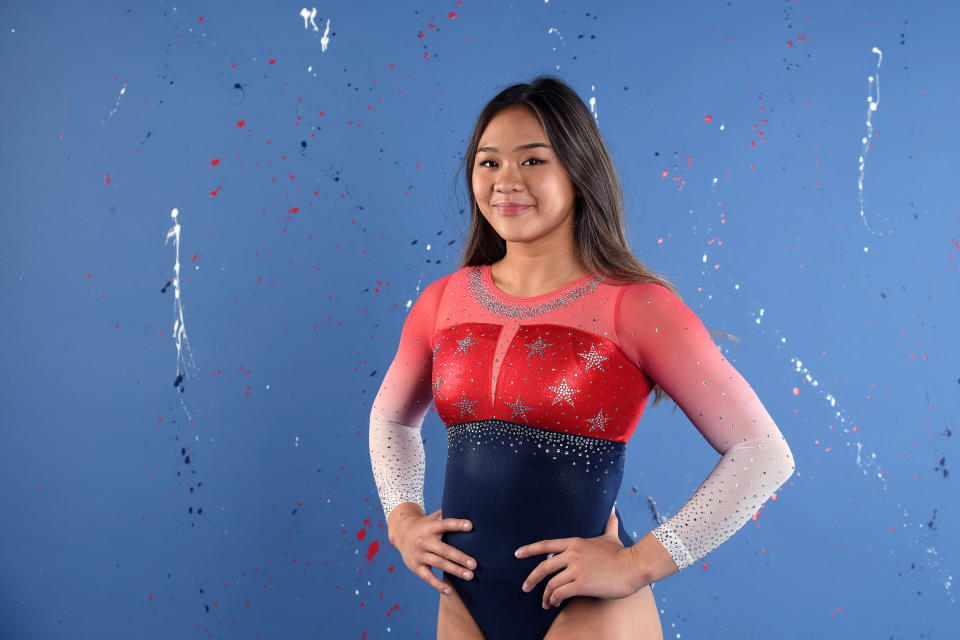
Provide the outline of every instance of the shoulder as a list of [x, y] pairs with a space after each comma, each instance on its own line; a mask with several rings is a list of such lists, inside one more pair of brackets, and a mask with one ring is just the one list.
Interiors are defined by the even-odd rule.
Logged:
[[683, 304], [679, 296], [667, 287], [657, 282], [635, 282], [622, 285], [618, 287], [619, 291], [618, 299], [621, 305], [626, 305], [630, 307], [648, 307], [652, 308], [657, 306]]
[[461, 275], [464, 269], [460, 269], [433, 280], [422, 289], [417, 298], [415, 305], [422, 307], [427, 307], [431, 309], [435, 309], [443, 295], [449, 282], [454, 278]]
[[631, 283], [623, 286], [618, 297], [616, 313], [618, 326], [623, 327], [651, 324], [658, 328], [662, 325], [672, 325], [681, 324], [685, 326], [691, 323], [699, 324], [699, 317], [680, 297], [669, 288], [657, 282], [644, 282], [642, 283]]

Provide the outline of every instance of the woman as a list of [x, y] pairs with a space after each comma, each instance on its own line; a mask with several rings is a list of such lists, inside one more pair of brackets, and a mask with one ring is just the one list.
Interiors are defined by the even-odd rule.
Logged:
[[[550, 76], [507, 88], [489, 102], [479, 116], [463, 161], [473, 217], [461, 269], [427, 285], [406, 318], [397, 352], [371, 410], [370, 448], [373, 471], [388, 524], [388, 535], [409, 569], [441, 592], [437, 638], [547, 638], [663, 638], [651, 584], [693, 564], [735, 533], [796, 468], [788, 445], [751, 387], [723, 356], [699, 318], [681, 301], [674, 286], [639, 263], [626, 244], [620, 185], [598, 129], [585, 104], [569, 86]], [[625, 449], [652, 390], [656, 403], [668, 394], [722, 457], [698, 489], [676, 514], [636, 542], [626, 534], [613, 505], [622, 480]], [[441, 510], [426, 515], [422, 494], [425, 463], [420, 428], [431, 399], [447, 428], [448, 454]]]

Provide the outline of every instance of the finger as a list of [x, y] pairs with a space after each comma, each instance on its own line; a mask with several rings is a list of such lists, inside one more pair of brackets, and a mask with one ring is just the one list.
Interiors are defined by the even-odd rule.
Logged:
[[422, 548], [426, 551], [430, 552], [459, 564], [468, 569], [475, 569], [477, 565], [476, 560], [458, 549], [437, 539], [432, 539]]
[[468, 580], [473, 578], [473, 572], [441, 556], [431, 553], [427, 553], [422, 556], [422, 561], [430, 565], [448, 573]]
[[559, 606], [566, 599], [577, 595], [581, 595], [579, 592], [576, 581], [572, 581], [554, 590], [551, 596], [550, 603], [554, 606]]
[[568, 569], [559, 573], [550, 580], [546, 586], [542, 603], [543, 608], [547, 609], [551, 606], [559, 606], [561, 601], [556, 598], [556, 590], [561, 587], [574, 581], [573, 572]]
[[615, 512], [614, 508], [612, 508], [610, 516], [608, 520], [605, 528], [604, 535], [618, 536], [619, 527], [617, 518]]
[[437, 524], [437, 531], [468, 531], [472, 529], [472, 522], [466, 519], [454, 518], [447, 518], [440, 520]]
[[555, 556], [540, 562], [529, 575], [521, 586], [522, 590], [526, 592], [532, 591], [535, 586], [546, 576], [561, 570], [567, 566], [567, 561], [565, 557], [561, 556]]
[[574, 538], [566, 538], [564, 539], [555, 539], [539, 541], [519, 548], [515, 551], [515, 556], [520, 558], [549, 553], [561, 553], [566, 549]]
[[445, 595], [449, 595], [450, 591], [449, 586], [444, 583], [435, 576], [428, 565], [424, 564], [416, 571], [417, 575], [438, 591]]

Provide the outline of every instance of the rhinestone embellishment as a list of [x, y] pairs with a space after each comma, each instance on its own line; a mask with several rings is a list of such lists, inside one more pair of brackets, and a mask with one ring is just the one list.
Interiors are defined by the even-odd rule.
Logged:
[[595, 290], [601, 280], [595, 275], [585, 283], [547, 302], [534, 305], [512, 304], [496, 299], [487, 289], [483, 280], [483, 266], [471, 266], [469, 270], [468, 286], [479, 303], [490, 311], [499, 316], [522, 318], [538, 317], [565, 306], [574, 300], [590, 293]]

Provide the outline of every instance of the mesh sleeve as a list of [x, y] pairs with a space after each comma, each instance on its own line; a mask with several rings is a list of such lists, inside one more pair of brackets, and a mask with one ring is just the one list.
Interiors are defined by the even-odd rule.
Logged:
[[420, 429], [431, 402], [432, 344], [436, 313], [446, 277], [427, 286], [412, 307], [404, 323], [397, 352], [386, 373], [370, 411], [369, 447], [373, 474], [385, 517], [400, 503], [411, 502], [424, 506], [423, 494], [425, 458]]
[[746, 524], [762, 505], [792, 474], [795, 468], [793, 456], [782, 434], [750, 385], [724, 357], [698, 316], [667, 288], [655, 283], [631, 284], [622, 290], [617, 311], [617, 335], [625, 354], [673, 399], [703, 436], [723, 457], [678, 512], [659, 525], [652, 533], [670, 553], [679, 570], [683, 570], [716, 548]]

